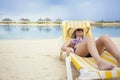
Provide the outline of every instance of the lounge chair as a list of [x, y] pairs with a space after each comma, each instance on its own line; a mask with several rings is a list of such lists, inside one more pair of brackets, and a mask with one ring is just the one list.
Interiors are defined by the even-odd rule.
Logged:
[[[77, 78], [81, 80], [82, 79], [86, 80], [91, 79], [107, 79], [116, 78], [120, 78], [120, 68], [117, 67], [117, 61], [107, 52], [105, 50], [101, 56], [103, 59], [113, 64], [116, 67], [112, 70], [99, 70], [97, 65], [95, 61], [92, 57], [87, 58], [78, 56], [76, 54], [72, 53], [70, 53], [70, 55], [66, 57], [65, 61], [66, 59], [67, 78], [69, 80], [73, 80], [71, 66], [71, 61], [73, 64], [80, 73], [79, 77]], [[63, 35], [62, 33], [63, 41], [63, 42], [67, 41], [69, 37], [67, 36], [70, 35], [66, 32], [70, 29], [68, 28], [76, 28], [80, 27], [84, 29], [84, 30], [88, 28], [89, 27], [91, 29], [88, 34], [85, 34], [86, 37], [88, 37], [92, 35], [91, 31], [92, 29], [92, 28], [89, 23], [88, 21], [65, 21], [64, 23], [63, 21], [62, 28]], [[66, 52], [61, 51], [60, 56], [62, 59], [62, 55]]]

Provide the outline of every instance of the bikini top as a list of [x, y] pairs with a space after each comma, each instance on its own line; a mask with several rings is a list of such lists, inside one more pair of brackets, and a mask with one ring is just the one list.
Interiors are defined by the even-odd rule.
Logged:
[[74, 39], [72, 43], [73, 47], [77, 44], [84, 41], [86, 38], [77, 38], [75, 39]]

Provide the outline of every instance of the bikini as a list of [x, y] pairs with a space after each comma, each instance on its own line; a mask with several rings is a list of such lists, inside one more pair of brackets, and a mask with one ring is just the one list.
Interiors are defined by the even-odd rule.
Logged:
[[[73, 47], [77, 44], [84, 41], [86, 38], [83, 38], [79, 39], [81, 38], [78, 38], [74, 39], [72, 43]], [[86, 56], [84, 57], [92, 57], [90, 54], [90, 53]], [[75, 47], [74, 50], [74, 54], [76, 50], [76, 49]]]

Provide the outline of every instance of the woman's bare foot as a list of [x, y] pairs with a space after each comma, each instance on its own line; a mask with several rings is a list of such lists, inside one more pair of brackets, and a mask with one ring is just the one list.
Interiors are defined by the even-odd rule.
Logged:
[[114, 67], [112, 64], [102, 59], [98, 62], [98, 66], [100, 70], [112, 70]]

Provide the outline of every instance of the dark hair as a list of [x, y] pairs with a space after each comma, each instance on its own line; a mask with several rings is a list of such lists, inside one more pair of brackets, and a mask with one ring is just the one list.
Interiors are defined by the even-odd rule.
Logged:
[[[75, 30], [72, 35], [71, 38], [76, 38], [76, 31], [85, 31], [83, 29], [79, 28]], [[82, 37], [83, 37], [83, 36], [82, 35]]]

